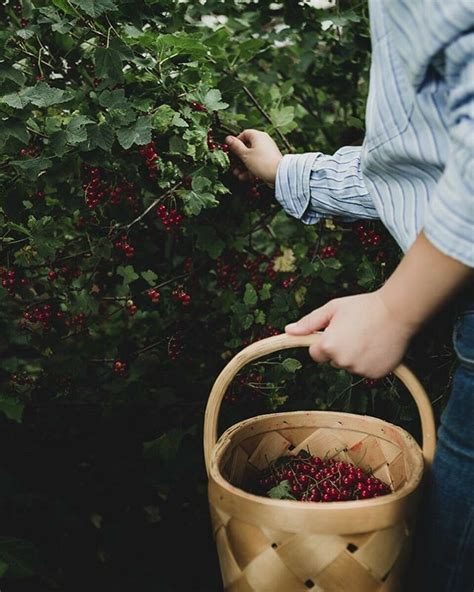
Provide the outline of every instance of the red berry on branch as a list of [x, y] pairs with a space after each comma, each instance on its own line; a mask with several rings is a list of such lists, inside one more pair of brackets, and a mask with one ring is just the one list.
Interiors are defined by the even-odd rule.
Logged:
[[48, 272], [48, 280], [51, 281], [55, 281], [57, 279], [58, 275], [56, 271], [52, 270]]
[[121, 375], [125, 373], [127, 368], [126, 363], [120, 360], [116, 360], [113, 364], [113, 368], [114, 372]]

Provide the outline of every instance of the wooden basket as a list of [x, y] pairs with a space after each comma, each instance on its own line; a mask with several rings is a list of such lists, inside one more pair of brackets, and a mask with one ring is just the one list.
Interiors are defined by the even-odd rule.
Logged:
[[[217, 442], [217, 423], [221, 403], [231, 381], [243, 366], [260, 357], [279, 350], [313, 345], [319, 334], [299, 337], [280, 335], [259, 341], [239, 352], [221, 372], [212, 389], [206, 410], [204, 428], [204, 452], [209, 481], [208, 493], [213, 530], [217, 546], [224, 589], [228, 592], [319, 592], [407, 592], [406, 568], [411, 549], [415, 513], [424, 469], [432, 461], [435, 445], [435, 425], [431, 406], [424, 389], [409, 369], [401, 365], [393, 372], [405, 385], [415, 400], [421, 417], [424, 451], [404, 429], [376, 418], [345, 413], [319, 411], [278, 413], [255, 417], [238, 423], [225, 431]], [[391, 485], [393, 492], [385, 496], [366, 500], [322, 503], [272, 499], [252, 494], [241, 489], [258, 470], [289, 450], [296, 453], [303, 448], [318, 456], [339, 453], [341, 459], [373, 470], [375, 475]]]

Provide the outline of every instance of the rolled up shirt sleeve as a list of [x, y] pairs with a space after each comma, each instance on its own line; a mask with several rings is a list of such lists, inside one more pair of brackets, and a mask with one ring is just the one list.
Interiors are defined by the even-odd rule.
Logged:
[[307, 224], [312, 224], [325, 217], [340, 217], [345, 220], [366, 219], [374, 219], [379, 217], [363, 179], [360, 167], [361, 147], [342, 147], [333, 155], [326, 155], [319, 152], [294, 155], [285, 155], [280, 162], [277, 172], [275, 187], [275, 197], [287, 213]]
[[474, 44], [474, 33], [470, 32], [460, 37], [445, 50], [446, 62], [446, 78], [450, 89], [448, 98], [450, 147], [449, 154], [444, 171], [437, 184], [432, 198], [423, 229], [426, 236], [434, 246], [444, 253], [470, 267], [474, 267], [474, 59], [472, 55]]

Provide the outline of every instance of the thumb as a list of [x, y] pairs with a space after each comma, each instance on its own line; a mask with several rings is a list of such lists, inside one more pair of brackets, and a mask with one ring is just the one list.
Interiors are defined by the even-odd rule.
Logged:
[[307, 335], [326, 328], [330, 324], [334, 311], [332, 302], [328, 302], [327, 304], [313, 311], [296, 322], [285, 326], [285, 332], [291, 335]]
[[224, 141], [228, 144], [230, 151], [242, 160], [246, 154], [249, 150], [248, 148], [241, 140], [234, 136], [227, 136]]

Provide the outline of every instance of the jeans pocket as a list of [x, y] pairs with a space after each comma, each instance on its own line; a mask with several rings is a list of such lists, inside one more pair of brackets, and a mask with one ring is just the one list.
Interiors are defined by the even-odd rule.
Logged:
[[453, 331], [453, 344], [454, 350], [461, 364], [466, 366], [474, 371], [474, 310], [467, 310], [459, 315], [455, 323]]

